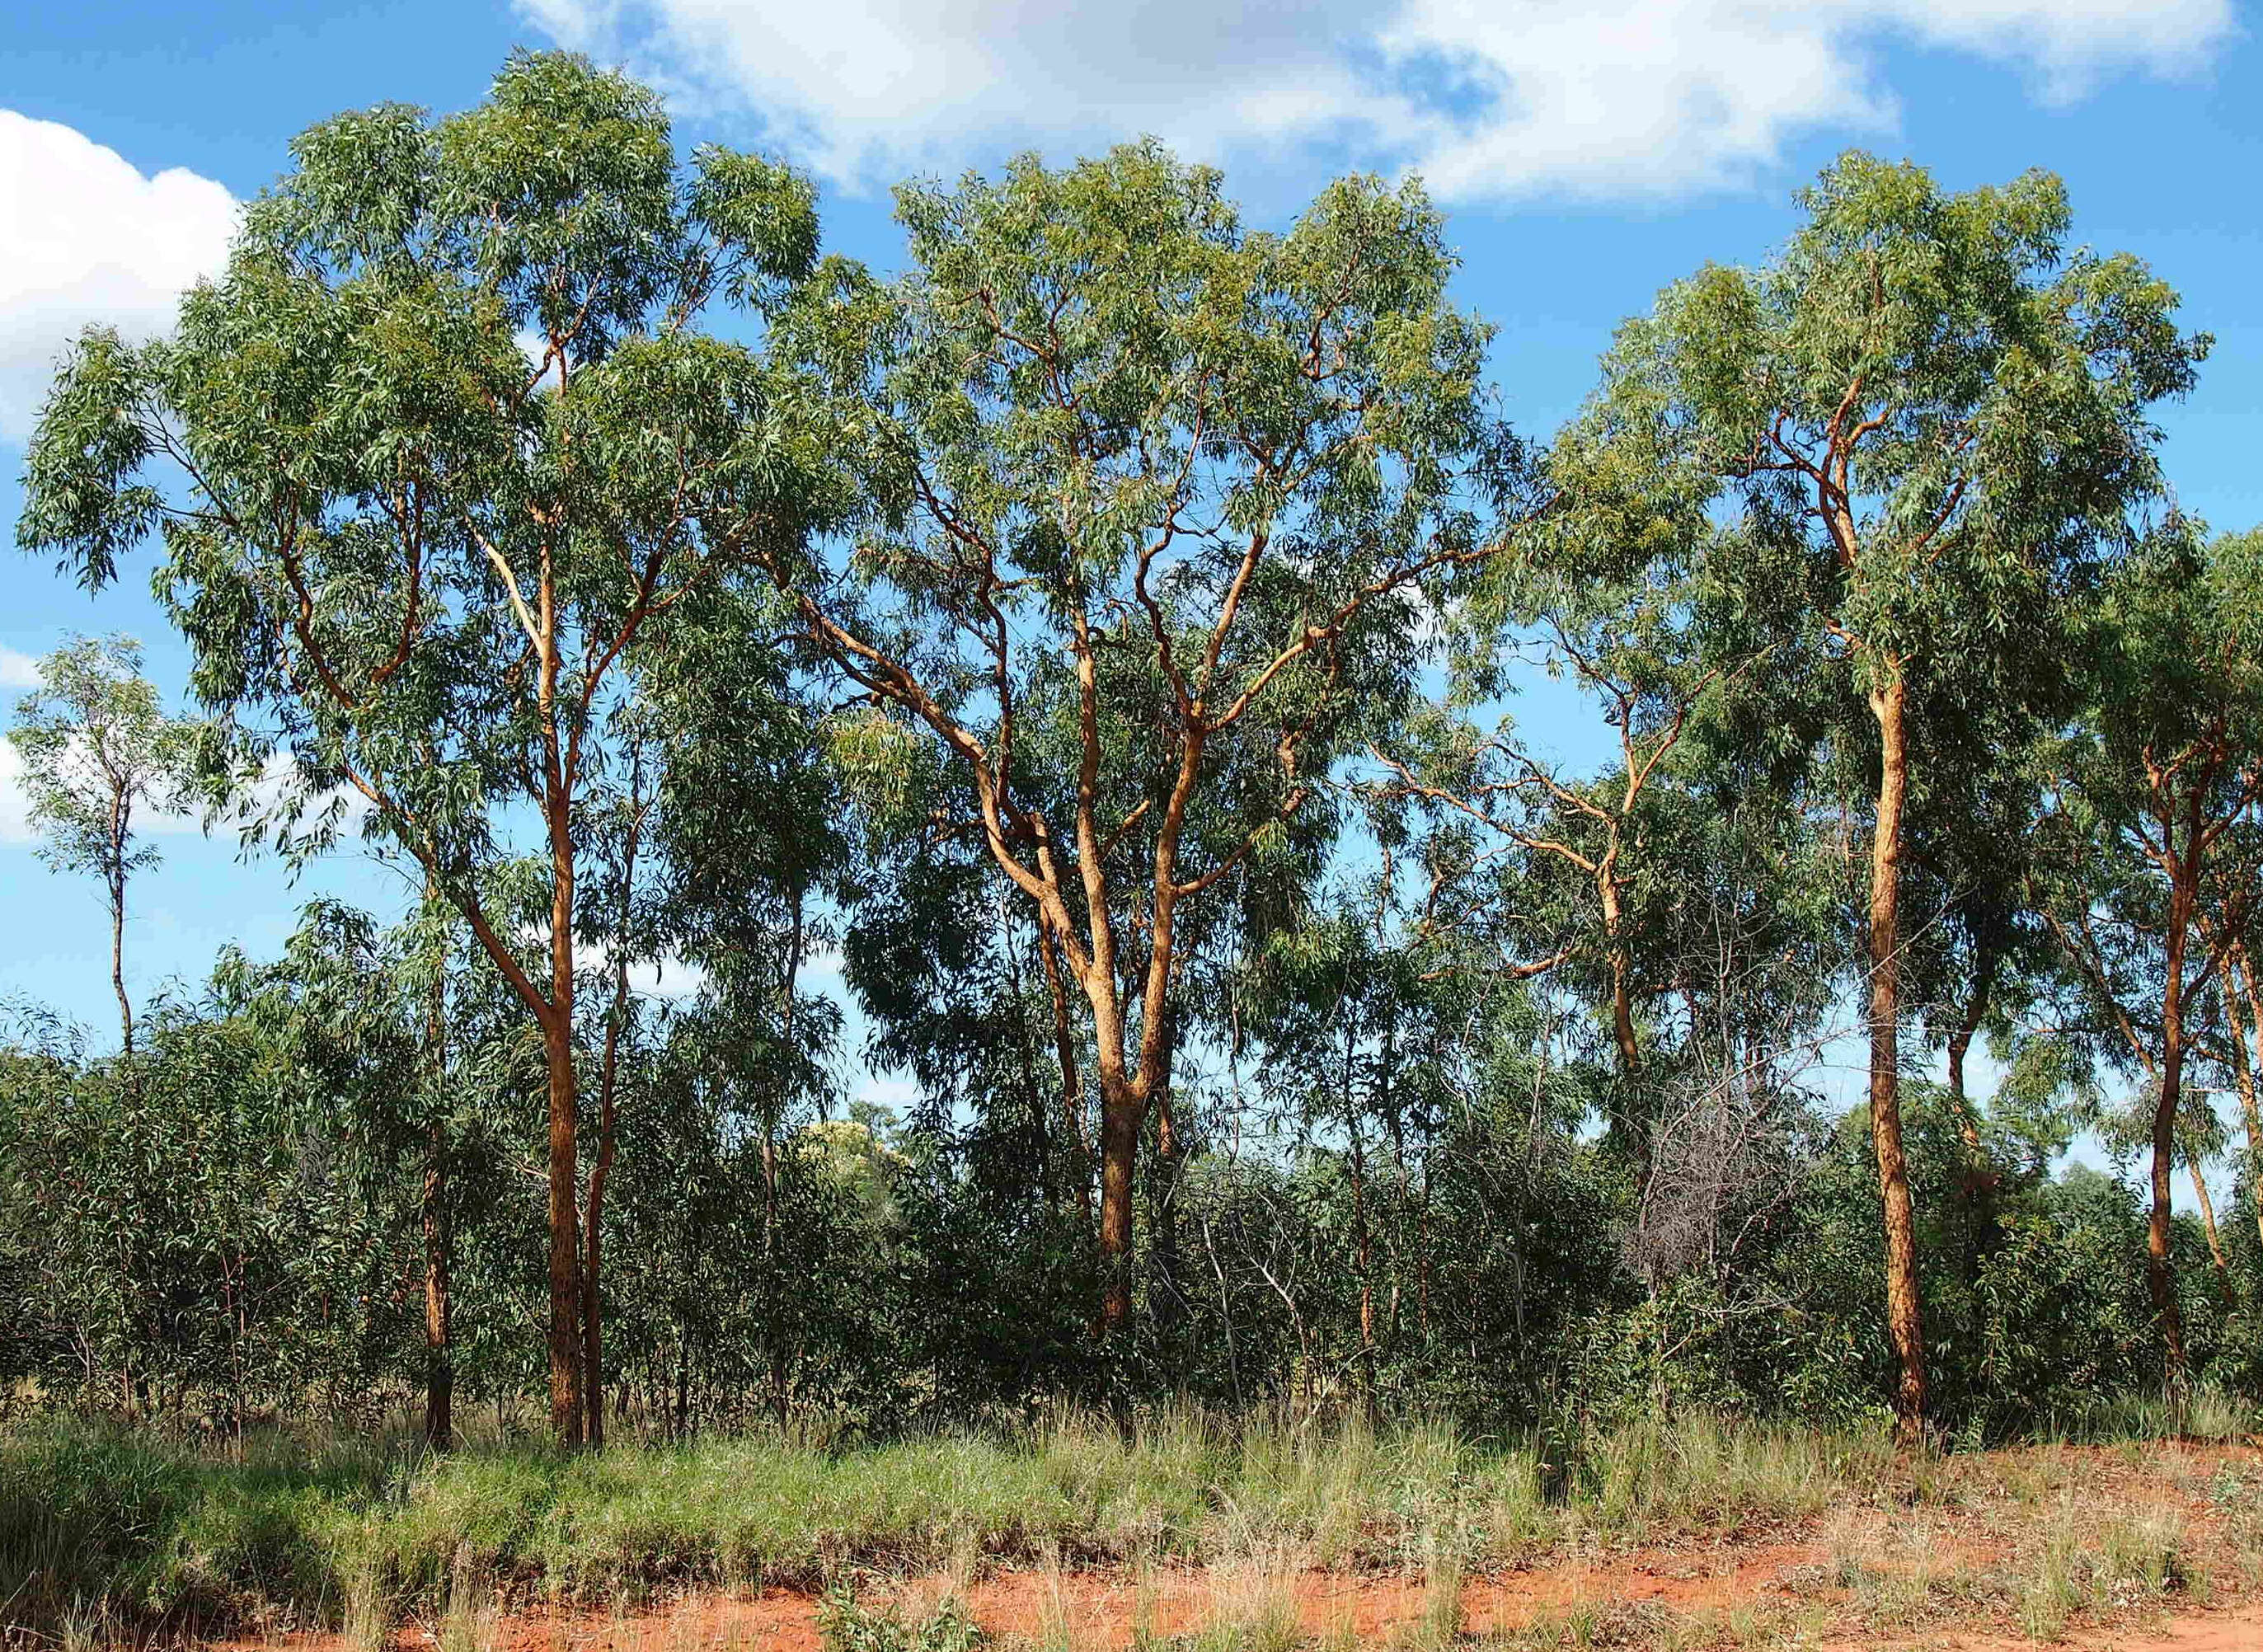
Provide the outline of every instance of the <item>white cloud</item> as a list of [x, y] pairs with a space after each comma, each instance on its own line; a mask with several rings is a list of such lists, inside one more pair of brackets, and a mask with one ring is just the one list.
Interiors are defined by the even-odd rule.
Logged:
[[[29, 844], [38, 840], [30, 821], [30, 804], [23, 785], [23, 759], [13, 741], [0, 734], [0, 844]], [[138, 804], [131, 826], [136, 836], [192, 834], [205, 830], [204, 816], [194, 807], [163, 808]], [[100, 784], [84, 747], [76, 744], [69, 748], [67, 760], [77, 772], [76, 778], [91, 790]], [[7, 651], [0, 649], [0, 682], [6, 682]]]
[[31, 689], [39, 688], [42, 682], [39, 659], [0, 644], [0, 688], [13, 689]]
[[0, 109], [0, 441], [22, 441], [31, 431], [60, 353], [85, 325], [109, 324], [131, 337], [147, 337], [169, 325], [177, 296], [199, 276], [221, 268], [235, 220], [235, 204], [223, 185], [177, 167], [146, 177], [121, 156], [65, 126]]
[[[670, 952], [656, 960], [647, 958], [633, 961], [627, 974], [630, 991], [643, 996], [679, 1000], [695, 996], [707, 982], [706, 971], [698, 963]], [[578, 941], [574, 949], [576, 969], [594, 972], [609, 967], [612, 956], [610, 947]], [[535, 945], [547, 945], [539, 934], [534, 940]]]
[[21, 845], [35, 840], [28, 819], [29, 804], [22, 786], [22, 758], [12, 742], [0, 738], [0, 844]]
[[747, 105], [835, 180], [869, 186], [915, 168], [951, 168], [1001, 142], [1059, 148], [1150, 131], [1195, 154], [1321, 145], [1365, 164], [1414, 166], [1448, 198], [1667, 197], [1747, 180], [1802, 134], [1890, 131], [1897, 106], [1875, 63], [1877, 47], [1897, 41], [1964, 53], [2023, 72], [2045, 97], [2074, 97], [2099, 76], [2129, 69], [2171, 75], [2198, 69], [2234, 29], [2230, 0], [1402, 0], [1394, 7], [1340, 0], [1289, 8], [1263, 0], [1146, 0], [1146, 4], [1072, 6], [1048, 0], [842, 0], [822, 5], [754, 4], [748, 0], [519, 0], [524, 15], [560, 42], [625, 61], [683, 103]]

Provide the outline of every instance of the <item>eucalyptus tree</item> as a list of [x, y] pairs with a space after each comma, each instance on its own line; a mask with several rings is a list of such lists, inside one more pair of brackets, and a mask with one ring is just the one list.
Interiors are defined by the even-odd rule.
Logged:
[[[2202, 1004], [2225, 984], [2221, 967], [2252, 913], [2259, 867], [2234, 860], [2263, 792], [2263, 627], [2255, 612], [2263, 587], [2263, 533], [2229, 537], [2205, 546], [2181, 528], [2160, 534], [2108, 581], [2087, 659], [2096, 679], [2084, 726], [2046, 755], [2055, 799], [2048, 840], [2057, 863], [2043, 913], [2098, 1020], [2147, 1081], [2151, 1207], [2147, 1231], [2147, 1277], [2171, 1381], [2181, 1380], [2187, 1362], [2171, 1253], [2172, 1182], [2188, 1097], [2184, 1078]], [[2207, 1199], [2196, 1154], [2192, 1168], [2197, 1199]], [[2238, 1027], [2236, 1003], [2217, 1006], [2228, 1026]], [[2200, 1142], [2213, 1138], [2213, 1116], [2200, 1122]]]
[[2053, 686], [2055, 605], [2133, 539], [2133, 516], [2161, 493], [2150, 407], [2189, 387], [2208, 341], [2177, 331], [2173, 294], [2135, 258], [2068, 249], [2068, 201], [2057, 178], [2032, 172], [2003, 187], [1948, 193], [1921, 169], [1848, 154], [1799, 198], [1804, 219], [1776, 256], [1756, 270], [1712, 266], [1663, 292], [1653, 312], [1626, 325], [1606, 364], [1597, 415], [1656, 455], [1731, 528], [1717, 549], [1748, 603], [1775, 614], [1825, 655], [1865, 714], [1829, 734], [1869, 771], [1869, 851], [1865, 911], [1870, 1121], [1886, 1228], [1886, 1318], [1899, 1370], [1895, 1405], [1906, 1433], [1920, 1428], [1927, 1403], [1924, 1342], [1898, 1101], [1903, 852], [1912, 778], [1936, 754], [1915, 710], [1941, 697], [2032, 696]]
[[951, 776], [946, 827], [972, 840], [1034, 913], [1089, 1033], [1099, 1100], [1103, 1326], [1119, 1325], [1130, 1308], [1136, 1149], [1152, 1107], [1166, 1127], [1189, 924], [1237, 885], [1311, 876], [1334, 826], [1327, 779], [1341, 755], [1406, 699], [1434, 612], [1482, 559], [1518, 465], [1479, 384], [1487, 330], [1452, 307], [1442, 222], [1420, 191], [1355, 177], [1330, 184], [1283, 234], [1247, 229], [1213, 173], [1141, 144], [1058, 171], [1024, 157], [997, 180], [900, 191], [912, 268], [893, 284], [835, 263], [780, 333], [862, 501], [845, 555], [774, 560], [806, 631], [869, 709], [842, 732], [868, 764], [922, 765]]
[[184, 808], [192, 796], [195, 725], [165, 714], [156, 687], [143, 675], [141, 647], [129, 638], [76, 638], [40, 662], [40, 687], [19, 700], [9, 736], [23, 762], [22, 782], [41, 858], [57, 872], [93, 876], [99, 880], [111, 920], [111, 977], [119, 1012], [122, 1050], [129, 1064], [134, 1052], [134, 1012], [124, 978], [124, 943], [128, 884], [133, 875], [157, 865], [159, 851], [136, 833], [137, 811], [163, 814]]
[[[782, 166], [712, 147], [680, 163], [657, 96], [567, 54], [518, 54], [504, 66], [483, 104], [445, 119], [388, 105], [324, 121], [294, 141], [294, 169], [247, 207], [225, 271], [185, 296], [173, 336], [141, 348], [90, 332], [65, 363], [31, 447], [21, 539], [102, 584], [127, 549], [155, 531], [165, 545], [158, 585], [198, 655], [194, 687], [259, 752], [288, 749], [288, 783], [256, 826], [304, 851], [334, 838], [351, 799], [372, 833], [416, 859], [540, 1028], [547, 1069], [551, 1421], [564, 1441], [583, 1436], [584, 1270], [577, 1239], [575, 945], [587, 918], [576, 892], [615, 711], [683, 613], [799, 532], [811, 500], [763, 362], [750, 347], [700, 330], [711, 308], [759, 316], [811, 265], [817, 231], [810, 187]], [[529, 930], [488, 911], [481, 878], [510, 857], [522, 827], [541, 846], [547, 920]]]

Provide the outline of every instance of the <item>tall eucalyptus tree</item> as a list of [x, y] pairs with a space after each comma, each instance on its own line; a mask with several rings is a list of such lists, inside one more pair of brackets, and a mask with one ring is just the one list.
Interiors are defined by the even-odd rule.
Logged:
[[1029, 905], [1090, 1030], [1099, 1094], [1103, 1325], [1120, 1324], [1130, 1308], [1136, 1149], [1152, 1107], [1168, 1134], [1171, 1064], [1190, 922], [1238, 882], [1309, 876], [1333, 830], [1329, 771], [1411, 689], [1431, 615], [1492, 548], [1494, 519], [1519, 466], [1479, 383], [1487, 332], [1450, 303], [1443, 224], [1420, 190], [1354, 178], [1330, 184], [1284, 234], [1247, 229], [1212, 170], [1183, 165], [1151, 143], [1056, 171], [1023, 158], [998, 180], [900, 191], [912, 271], [892, 285], [837, 263], [781, 334], [810, 379], [863, 503], [846, 558], [776, 562], [810, 637], [871, 708], [856, 742], [869, 760], [923, 764], [952, 776], [945, 829], [965, 834]]
[[1714, 549], [1749, 603], [1819, 649], [1862, 714], [1828, 734], [1829, 744], [1867, 772], [1869, 854], [1864, 913], [1870, 1124], [1885, 1216], [1887, 1324], [1899, 1368], [1895, 1406], [1906, 1434], [1920, 1428], [1926, 1405], [1925, 1351], [1899, 1104], [1904, 847], [1913, 772], [1924, 768], [1933, 735], [1916, 714], [1929, 701], [2048, 696], [2063, 682], [2053, 620], [2064, 598], [2135, 539], [2134, 519], [2162, 493], [2151, 407], [2188, 388], [2208, 341], [2177, 330], [2174, 294], [2136, 258], [2069, 249], [2070, 209], [2057, 178], [2031, 172], [2005, 186], [1949, 193], [1924, 170], [1849, 153], [1801, 196], [1804, 220], [1775, 257], [1754, 270], [1713, 265], [1664, 291], [1652, 314], [1627, 323], [1607, 362], [1595, 411], [1732, 528]]
[[[196, 690], [259, 750], [288, 747], [293, 781], [257, 826], [306, 849], [335, 836], [349, 797], [365, 807], [367, 830], [413, 857], [463, 919], [541, 1030], [548, 1074], [551, 1418], [561, 1440], [584, 1437], [585, 1272], [577, 1236], [575, 943], [588, 920], [576, 896], [614, 711], [674, 624], [754, 559], [797, 538], [811, 497], [756, 353], [700, 329], [711, 307], [760, 314], [810, 268], [817, 234], [811, 188], [783, 166], [712, 147], [681, 165], [656, 95], [567, 54], [519, 54], [505, 66], [483, 104], [440, 120], [399, 105], [336, 116], [295, 141], [293, 170], [248, 207], [225, 271], [186, 295], [173, 336], [141, 348], [90, 332], [65, 364], [32, 445], [20, 537], [101, 584], [126, 550], [155, 531], [165, 545], [159, 586], [197, 653]], [[547, 922], [533, 933], [488, 910], [481, 876], [513, 855], [517, 828], [531, 828], [547, 884]]]

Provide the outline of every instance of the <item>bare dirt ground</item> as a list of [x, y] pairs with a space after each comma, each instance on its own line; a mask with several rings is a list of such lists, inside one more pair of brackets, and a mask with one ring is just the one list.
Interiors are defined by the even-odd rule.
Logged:
[[[862, 1606], [915, 1625], [954, 1596], [998, 1647], [1103, 1652], [1201, 1635], [1206, 1647], [1368, 1647], [1634, 1648], [1963, 1648], [1977, 1652], [2055, 1644], [2128, 1652], [2263, 1652], [2263, 1515], [2226, 1500], [2225, 1485], [2263, 1487], [2263, 1448], [2172, 1444], [2143, 1448], [2044, 1448], [1956, 1457], [1864, 1498], [1847, 1497], [1812, 1521], [1619, 1547], [1601, 1537], [1533, 1554], [1526, 1563], [1436, 1583], [1421, 1576], [1308, 1569], [1290, 1549], [1208, 1568], [1164, 1563], [1135, 1570], [971, 1568], [955, 1576], [848, 1578]], [[767, 1590], [749, 1595], [701, 1593], [598, 1609], [528, 1606], [400, 1627], [397, 1652], [813, 1652], [823, 1647], [821, 1599], [804, 1591]], [[290, 1652], [350, 1652], [335, 1636], [292, 1641]]]

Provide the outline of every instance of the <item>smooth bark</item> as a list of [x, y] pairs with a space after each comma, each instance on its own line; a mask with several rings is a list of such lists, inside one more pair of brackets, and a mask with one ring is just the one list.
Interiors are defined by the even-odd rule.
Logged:
[[1881, 770], [1874, 833], [1869, 919], [1869, 1111], [1884, 1220], [1886, 1308], [1889, 1334], [1898, 1369], [1895, 1403], [1898, 1432], [1905, 1444], [1915, 1444], [1922, 1433], [1927, 1403], [1927, 1383], [1912, 1197], [1907, 1177], [1898, 1096], [1898, 1057], [1900, 941], [1898, 902], [1903, 824], [1908, 776], [1905, 682], [1898, 660], [1883, 661], [1884, 680], [1869, 696], [1881, 738]]

